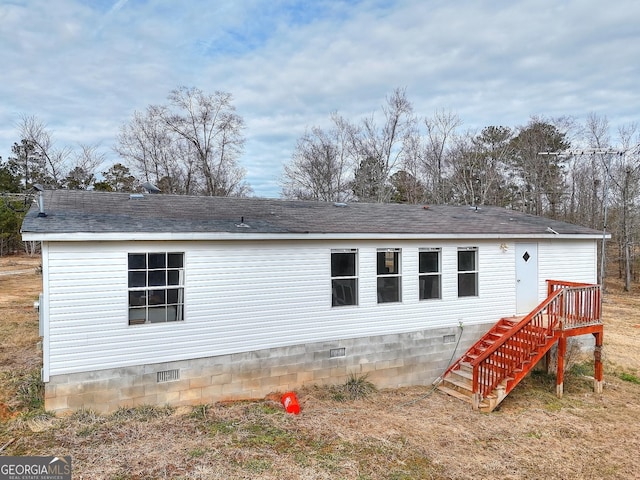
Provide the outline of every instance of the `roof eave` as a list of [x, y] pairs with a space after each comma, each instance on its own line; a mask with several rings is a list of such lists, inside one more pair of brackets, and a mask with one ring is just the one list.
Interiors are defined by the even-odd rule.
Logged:
[[[23, 241], [63, 242], [120, 241], [243, 241], [292, 240], [382, 240], [386, 239], [401, 240], [442, 240], [459, 239], [474, 240], [538, 239], [542, 240], [603, 239], [603, 234], [565, 234], [533, 233], [501, 234], [493, 233], [476, 234], [470, 233], [452, 233], [446, 234], [420, 233], [257, 233], [245, 232], [239, 233], [217, 232], [104, 232], [42, 233], [36, 232], [22, 232]], [[604, 234], [605, 239], [611, 239], [611, 234]]]

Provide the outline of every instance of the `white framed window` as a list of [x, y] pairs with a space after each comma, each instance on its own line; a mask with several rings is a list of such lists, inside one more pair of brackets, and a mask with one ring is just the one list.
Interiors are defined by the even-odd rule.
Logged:
[[425, 248], [419, 250], [419, 300], [440, 299], [441, 297], [441, 248]]
[[352, 305], [358, 305], [358, 253], [357, 249], [347, 249], [343, 250], [331, 250], [331, 273], [332, 305], [333, 307]]
[[458, 248], [458, 297], [463, 297], [478, 296], [478, 248], [476, 247]]
[[378, 303], [401, 302], [401, 249], [377, 249], [377, 291]]
[[182, 321], [184, 309], [184, 252], [154, 252], [152, 253], [128, 253], [128, 289], [129, 325]]

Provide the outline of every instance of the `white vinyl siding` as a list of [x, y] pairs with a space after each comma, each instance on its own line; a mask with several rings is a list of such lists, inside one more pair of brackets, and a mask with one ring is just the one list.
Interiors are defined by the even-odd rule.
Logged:
[[539, 241], [538, 246], [538, 263], [541, 300], [546, 298], [547, 286], [544, 280], [548, 279], [597, 284], [597, 240], [591, 241]]
[[[506, 252], [499, 247], [504, 240], [472, 241], [394, 241], [392, 245], [373, 241], [305, 241], [167, 242], [135, 242], [135, 251], [185, 252], [184, 321], [152, 324], [134, 328], [128, 326], [127, 255], [133, 245], [125, 242], [59, 242], [47, 244], [43, 258], [43, 291], [48, 294], [48, 330], [45, 334], [45, 368], [51, 375], [212, 356], [314, 342], [416, 331], [431, 328], [490, 323], [515, 312], [515, 299], [513, 242]], [[568, 253], [560, 242], [540, 247], [541, 277], [589, 281], [588, 264], [595, 264], [595, 241], [571, 243], [571, 251], [586, 256], [578, 262], [557, 261]], [[358, 249], [358, 308], [332, 308], [332, 292], [328, 287], [331, 277], [331, 250]], [[382, 248], [402, 248], [402, 303], [377, 303], [377, 251]], [[434, 302], [419, 301], [419, 253], [420, 248], [441, 248], [441, 300]], [[457, 298], [457, 248], [478, 246], [479, 297]], [[544, 255], [556, 257], [548, 263]], [[573, 276], [576, 268], [583, 273]]]

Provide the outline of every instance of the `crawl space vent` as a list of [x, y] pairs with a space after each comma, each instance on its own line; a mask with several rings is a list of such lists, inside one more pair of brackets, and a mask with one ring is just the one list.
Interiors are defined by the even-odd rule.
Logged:
[[157, 372], [157, 383], [161, 383], [174, 381], [179, 380], [180, 374], [178, 369], [171, 369], [173, 370], [161, 371]]
[[443, 343], [454, 343], [456, 340], [456, 336], [454, 335], [444, 335], [443, 338]]
[[330, 358], [343, 357], [346, 355], [346, 350], [343, 346], [342, 348], [336, 348], [330, 349]]

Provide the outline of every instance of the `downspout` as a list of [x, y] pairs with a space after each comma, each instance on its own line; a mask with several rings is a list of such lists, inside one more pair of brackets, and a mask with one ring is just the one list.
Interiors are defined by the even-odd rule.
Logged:
[[50, 376], [50, 333], [49, 310], [49, 294], [48, 259], [49, 247], [48, 242], [41, 242], [42, 274], [42, 291], [41, 300], [39, 306], [40, 314], [40, 327], [42, 339], [42, 355], [43, 365], [41, 373], [41, 378], [44, 383], [49, 382]]

